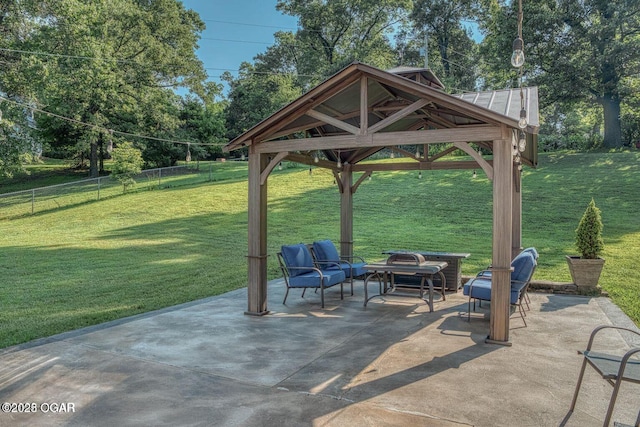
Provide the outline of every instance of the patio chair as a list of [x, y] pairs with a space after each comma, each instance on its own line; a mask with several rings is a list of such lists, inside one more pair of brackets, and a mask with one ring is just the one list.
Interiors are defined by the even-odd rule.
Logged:
[[[346, 277], [350, 279], [351, 289], [351, 295], [353, 295], [353, 290], [354, 278], [366, 275], [366, 271], [364, 267], [366, 263], [363, 258], [356, 256], [347, 257], [345, 256], [340, 256], [336, 247], [331, 240], [321, 240], [313, 242], [312, 248], [312, 252], [315, 258], [318, 263], [323, 263], [327, 262], [335, 264], [335, 263], [339, 264], [342, 269], [345, 273]], [[359, 262], [353, 262], [356, 258]]]
[[[522, 250], [521, 253], [529, 252], [533, 255], [536, 262], [536, 267], [538, 261], [539, 255], [535, 247], [530, 247]], [[530, 309], [529, 302], [530, 304], [530, 299], [528, 293], [528, 288], [529, 288], [528, 284], [524, 291], [523, 301], [526, 303], [527, 309]], [[491, 277], [491, 271], [487, 269], [480, 272], [477, 276], [486, 277]], [[513, 260], [512, 262], [512, 268], [513, 266]], [[517, 258], [517, 257], [513, 259], [515, 260]]]
[[[613, 330], [626, 331], [640, 336], [640, 332], [626, 328], [609, 325], [603, 325], [595, 328], [591, 333], [586, 350], [578, 353], [583, 355], [583, 361], [578, 380], [569, 411], [561, 425], [565, 425], [575, 408], [577, 399], [587, 364], [594, 368], [603, 379], [613, 386], [613, 390], [605, 417], [603, 426], [608, 426], [610, 422], [620, 387], [623, 381], [628, 381], [633, 383], [640, 384], [640, 360], [635, 355], [640, 353], [640, 347], [634, 347], [629, 350], [622, 356], [592, 351], [592, 347], [595, 341], [596, 336], [600, 331], [607, 330]], [[634, 424], [637, 427], [640, 425], [640, 411]]]
[[324, 289], [340, 284], [341, 299], [343, 299], [343, 283], [346, 279], [345, 273], [338, 264], [332, 263], [323, 263], [324, 268], [320, 269], [313, 259], [310, 251], [306, 245], [301, 243], [294, 245], [283, 245], [280, 252], [277, 254], [279, 263], [283, 274], [286, 286], [286, 291], [283, 302], [285, 305], [288, 294], [290, 288], [303, 288], [302, 298], [307, 288], [311, 288], [320, 289], [321, 299], [321, 307], [324, 308]]
[[[522, 252], [512, 261], [511, 265], [513, 269], [510, 280], [511, 282], [510, 305], [516, 306], [525, 326], [527, 326], [525, 318], [526, 314], [523, 308], [522, 304], [526, 290], [535, 270], [536, 264], [534, 256], [529, 252]], [[491, 301], [491, 292], [492, 280], [490, 276], [479, 274], [476, 277], [468, 281], [463, 287], [463, 294], [469, 296], [468, 307], [468, 319], [470, 322], [471, 308], [471, 299], [475, 300], [473, 308], [475, 312], [475, 301], [480, 300]]]

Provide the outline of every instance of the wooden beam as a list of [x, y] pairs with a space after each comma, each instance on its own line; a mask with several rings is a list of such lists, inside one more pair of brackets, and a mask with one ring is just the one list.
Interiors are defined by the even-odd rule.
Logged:
[[390, 125], [407, 116], [423, 106], [427, 105], [429, 101], [425, 99], [419, 99], [419, 100], [404, 108], [381, 121], [374, 124], [368, 129], [368, 133], [374, 133], [385, 128]]
[[[355, 172], [363, 172], [370, 171], [374, 172], [391, 171], [398, 171], [403, 170], [407, 171], [420, 170], [454, 170], [458, 169], [463, 170], [478, 169], [478, 163], [474, 161], [441, 161], [437, 162], [425, 161], [417, 162], [397, 163], [364, 163], [354, 164], [352, 170]], [[490, 160], [489, 162], [490, 166], [492, 163]]]
[[308, 110], [305, 114], [311, 117], [324, 122], [331, 125], [355, 135], [360, 134], [360, 129], [347, 123], [333, 117], [326, 115], [315, 110]]
[[[257, 125], [246, 133], [255, 135], [251, 139], [252, 144], [258, 143], [267, 139], [271, 139], [270, 135], [280, 130], [285, 126], [293, 122], [300, 117], [306, 114], [307, 110], [313, 108], [343, 91], [359, 80], [361, 74], [357, 73], [331, 85], [326, 86], [327, 81], [323, 83], [273, 115]], [[237, 148], [238, 145], [246, 144], [246, 139], [235, 141], [232, 147], [228, 146], [230, 150]]]
[[364, 74], [361, 78], [360, 83], [360, 125], [359, 134], [363, 135], [368, 132], [368, 79]]
[[352, 164], [355, 164], [361, 161], [382, 150], [384, 148], [382, 147], [375, 147], [361, 151], [357, 151], [355, 152], [349, 157], [348, 162]]
[[337, 163], [322, 159], [319, 159], [317, 163], [315, 161], [311, 156], [297, 153], [288, 153], [285, 159], [291, 161], [298, 163], [321, 168], [332, 170], [337, 170], [336, 164]]
[[337, 170], [332, 170], [332, 172], [340, 193], [342, 194], [344, 192], [344, 188], [341, 175], [340, 174]]
[[494, 139], [501, 134], [499, 127], [491, 126], [471, 126], [451, 129], [433, 129], [420, 131], [402, 132], [379, 132], [374, 134], [360, 135], [343, 135], [328, 137], [304, 138], [290, 140], [268, 141], [257, 145], [257, 152], [270, 153], [289, 151], [300, 151], [354, 148], [382, 147], [386, 146], [457, 142], [469, 142], [482, 141]]
[[440, 158], [441, 158], [457, 150], [457, 147], [453, 146], [454, 147], [450, 147], [434, 155], [428, 160], [432, 161], [435, 161]]
[[467, 143], [465, 142], [455, 142], [453, 145], [468, 154], [475, 159], [478, 164], [482, 169], [485, 173], [490, 181], [492, 181], [494, 176], [493, 169], [484, 158]]
[[355, 184], [352, 186], [351, 191], [352, 194], [355, 194], [358, 188], [363, 181], [370, 176], [371, 176], [372, 172], [370, 171], [368, 171], [361, 175]]
[[274, 168], [286, 157], [288, 153], [284, 152], [280, 152], [274, 157], [264, 169], [261, 173], [260, 182], [261, 185], [264, 185], [269, 175]]
[[493, 192], [493, 246], [491, 300], [490, 329], [488, 342], [509, 345], [509, 330], [511, 278], [512, 216], [512, 191], [513, 185], [512, 180], [513, 176], [512, 169], [513, 165], [511, 133], [505, 128], [503, 138], [494, 141], [494, 148], [493, 165], [494, 169]]

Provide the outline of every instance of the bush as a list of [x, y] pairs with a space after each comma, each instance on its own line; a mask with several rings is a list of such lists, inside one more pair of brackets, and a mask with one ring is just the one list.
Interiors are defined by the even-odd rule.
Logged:
[[603, 250], [604, 246], [602, 235], [603, 224], [601, 218], [601, 214], [600, 209], [596, 207], [594, 200], [592, 199], [585, 211], [576, 230], [576, 246], [580, 253], [582, 258], [589, 259], [596, 259]]

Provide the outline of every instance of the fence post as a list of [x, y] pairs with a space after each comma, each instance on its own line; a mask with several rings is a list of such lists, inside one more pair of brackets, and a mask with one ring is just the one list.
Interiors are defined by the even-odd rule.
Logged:
[[209, 163], [209, 180], [211, 183], [212, 179], [212, 173], [213, 163]]
[[97, 196], [97, 200], [100, 200], [100, 193], [101, 179], [102, 178], [98, 177], [97, 182], [98, 187]]
[[35, 195], [35, 189], [33, 189], [32, 192], [32, 202], [31, 213], [34, 214]]
[[162, 168], [158, 168], [158, 186], [160, 189], [161, 185], [161, 178]]

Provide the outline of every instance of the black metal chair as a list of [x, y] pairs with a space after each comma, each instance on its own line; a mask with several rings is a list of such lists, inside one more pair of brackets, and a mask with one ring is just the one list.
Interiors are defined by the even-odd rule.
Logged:
[[[628, 381], [633, 383], [640, 384], [640, 360], [635, 355], [640, 353], [640, 347], [632, 348], [622, 356], [592, 351], [592, 347], [597, 333], [603, 330], [608, 329], [626, 331], [640, 336], [640, 332], [626, 328], [608, 325], [604, 325], [596, 328], [592, 331], [586, 350], [578, 353], [583, 354], [584, 358], [571, 405], [568, 413], [560, 426], [564, 426], [575, 408], [577, 399], [587, 364], [594, 368], [607, 382], [614, 387], [609, 403], [603, 426], [608, 426], [610, 422], [620, 386], [623, 381]], [[640, 426], [640, 411], [635, 423], [636, 427]]]

